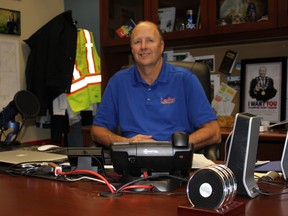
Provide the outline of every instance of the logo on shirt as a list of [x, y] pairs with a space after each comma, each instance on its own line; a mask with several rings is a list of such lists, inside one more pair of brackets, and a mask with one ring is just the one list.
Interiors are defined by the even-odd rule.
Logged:
[[161, 98], [160, 100], [161, 104], [170, 104], [174, 103], [176, 99], [175, 98], [171, 98], [170, 96], [166, 98]]

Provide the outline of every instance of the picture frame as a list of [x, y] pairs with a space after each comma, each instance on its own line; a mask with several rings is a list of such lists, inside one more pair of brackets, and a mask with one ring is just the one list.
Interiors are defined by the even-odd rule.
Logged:
[[190, 59], [188, 58], [192, 56], [191, 55], [190, 52], [181, 52], [179, 53], [173, 53], [173, 57], [172, 61], [185, 61], [186, 59]]
[[3, 34], [17, 35], [21, 35], [21, 15], [20, 11], [17, 11], [8, 9], [0, 8], [0, 33]]
[[269, 4], [269, 0], [254, 0], [250, 2], [245, 1], [225, 0], [226, 1], [221, 0], [217, 0], [217, 24], [220, 25], [240, 24], [244, 23], [255, 22], [265, 20], [269, 20], [268, 11]]
[[204, 56], [195, 56], [195, 58], [194, 56], [195, 62], [201, 62], [207, 64], [207, 65], [212, 73], [215, 72], [215, 55], [206, 55]]
[[176, 11], [176, 7], [168, 7], [166, 8], [159, 8], [158, 11], [159, 21], [158, 26], [161, 32], [163, 33], [168, 32], [172, 32], [174, 30], [175, 18]]
[[[262, 121], [267, 121], [272, 123], [276, 123], [280, 121], [285, 120], [286, 116], [286, 99], [287, 65], [287, 57], [271, 57], [273, 58], [249, 59], [243, 59], [241, 62], [241, 78], [240, 83], [241, 87], [240, 94], [240, 112], [245, 112], [260, 116]], [[266, 78], [260, 79], [261, 76]]]

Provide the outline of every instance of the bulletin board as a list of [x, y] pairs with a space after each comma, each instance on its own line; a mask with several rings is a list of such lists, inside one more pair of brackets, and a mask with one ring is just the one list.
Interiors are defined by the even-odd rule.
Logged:
[[2, 111], [4, 107], [8, 105], [10, 101], [12, 101], [16, 92], [20, 91], [20, 85], [19, 62], [19, 42], [15, 40], [4, 40], [0, 39], [0, 112]]

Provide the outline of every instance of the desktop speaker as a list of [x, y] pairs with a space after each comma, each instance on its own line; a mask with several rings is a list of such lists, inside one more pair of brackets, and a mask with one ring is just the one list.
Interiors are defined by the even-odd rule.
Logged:
[[232, 203], [236, 195], [237, 189], [237, 185], [235, 177], [233, 173], [227, 166], [219, 164], [214, 165], [210, 166], [199, 169], [193, 173], [189, 180], [186, 188], [188, 199], [190, 203], [194, 207], [198, 208], [213, 209], [219, 209], [224, 207]]
[[288, 178], [288, 145], [287, 147], [288, 143], [288, 130], [287, 130], [285, 142], [282, 154], [281, 161], [281, 168], [284, 179], [287, 180]]
[[237, 195], [248, 196], [252, 198], [256, 197], [259, 193], [259, 189], [257, 184], [254, 178], [254, 171], [255, 167], [258, 144], [258, 139], [260, 123], [260, 118], [252, 114], [246, 113], [239, 113], [235, 115], [235, 120], [232, 133], [226, 165], [234, 173], [237, 183]]

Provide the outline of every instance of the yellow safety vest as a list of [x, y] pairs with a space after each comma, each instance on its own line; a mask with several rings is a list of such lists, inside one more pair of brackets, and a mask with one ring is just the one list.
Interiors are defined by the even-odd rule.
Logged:
[[101, 80], [100, 63], [100, 59], [95, 46], [94, 40], [93, 33], [87, 30], [83, 29], [78, 29], [77, 38], [77, 46], [75, 62], [74, 66], [73, 77], [71, 86], [70, 93], [66, 95], [69, 104], [73, 112], [78, 112], [84, 110], [88, 108], [93, 104], [97, 103], [101, 101]]

